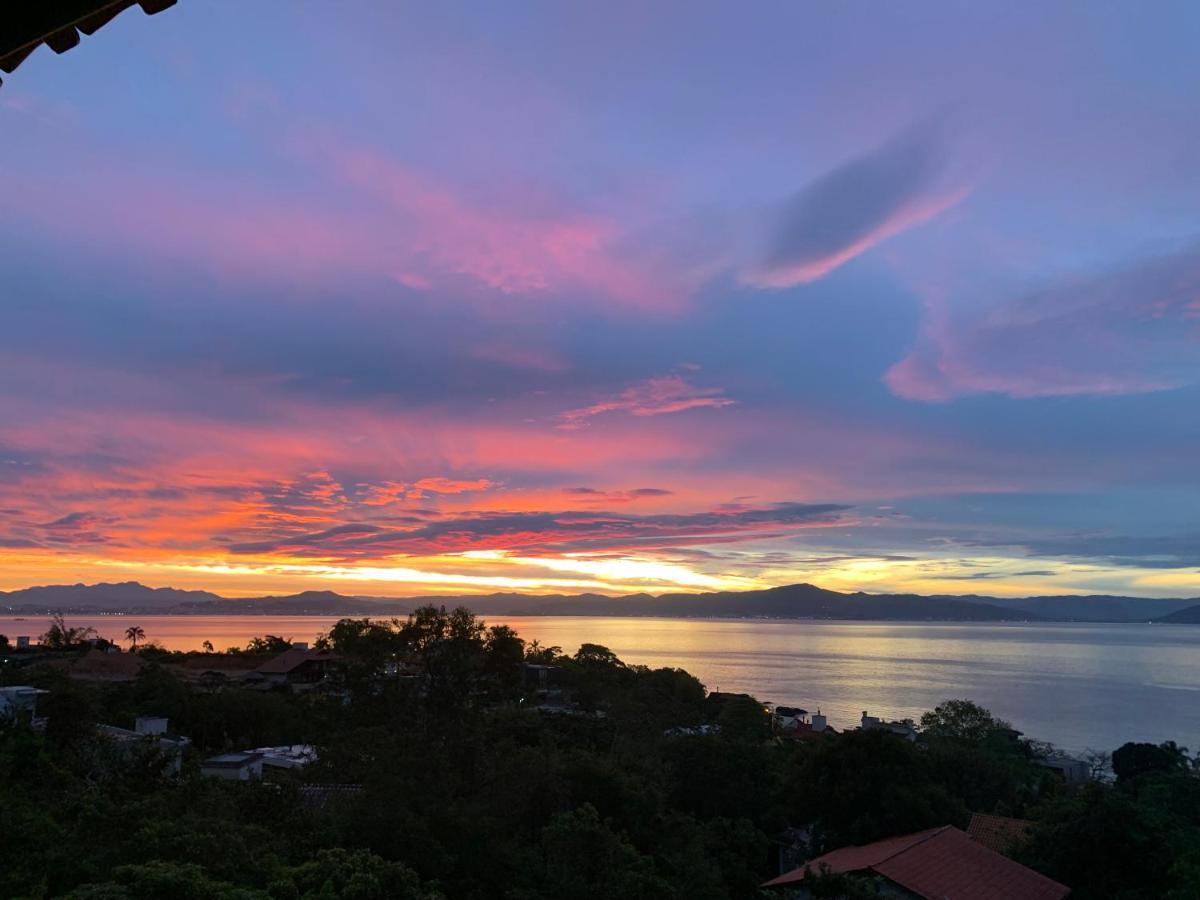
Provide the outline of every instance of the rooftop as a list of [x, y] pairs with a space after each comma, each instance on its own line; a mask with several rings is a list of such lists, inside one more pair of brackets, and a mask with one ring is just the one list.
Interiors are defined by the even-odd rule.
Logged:
[[201, 763], [204, 767], [227, 768], [236, 768], [256, 762], [262, 759], [262, 754], [255, 752], [236, 752], [217, 755], [206, 759]]
[[833, 874], [860, 872], [875, 873], [926, 900], [1060, 900], [1069, 894], [1070, 889], [988, 848], [951, 825], [887, 839], [870, 844], [839, 849], [810, 861], [804, 866], [766, 882], [767, 888], [800, 884], [809, 872], [827, 866]]
[[336, 654], [326, 651], [292, 648], [282, 653], [258, 667], [255, 671], [262, 674], [287, 674], [307, 662], [311, 661], [340, 662], [342, 658]]
[[1024, 842], [1029, 838], [1032, 823], [1027, 820], [977, 813], [973, 813], [967, 831], [969, 836], [984, 846], [1001, 853], [1007, 853]]

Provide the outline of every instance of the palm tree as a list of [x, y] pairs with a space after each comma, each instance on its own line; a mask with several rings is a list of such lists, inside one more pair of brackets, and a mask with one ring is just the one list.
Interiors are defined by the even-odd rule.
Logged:
[[138, 641], [145, 639], [145, 631], [139, 626], [134, 625], [126, 629], [125, 634], [126, 639], [130, 641], [131, 645], [131, 653], [136, 651]]

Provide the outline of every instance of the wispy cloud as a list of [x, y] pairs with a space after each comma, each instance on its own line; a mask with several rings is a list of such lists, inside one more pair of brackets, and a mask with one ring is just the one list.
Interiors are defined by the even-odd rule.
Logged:
[[909, 399], [938, 402], [969, 394], [999, 393], [1022, 398], [1079, 395], [1123, 395], [1153, 392], [1200, 383], [1197, 342], [1200, 314], [1196, 299], [1200, 276], [1200, 247], [1193, 247], [1108, 272], [1060, 279], [1020, 297], [983, 303], [970, 294], [961, 299], [933, 294], [926, 298], [925, 319], [917, 346], [886, 373], [885, 380], [894, 393]]
[[701, 387], [694, 385], [680, 375], [668, 375], [649, 379], [628, 388], [614, 396], [583, 407], [562, 412], [559, 428], [570, 430], [582, 427], [592, 418], [609, 413], [621, 412], [640, 417], [655, 416], [702, 408], [720, 408], [732, 405], [737, 402], [726, 396], [723, 389], [718, 387]]
[[697, 513], [643, 515], [578, 511], [484, 512], [443, 518], [406, 527], [361, 526], [348, 530], [342, 527], [230, 545], [234, 552], [244, 554], [287, 554], [299, 556], [338, 557], [347, 559], [378, 558], [395, 554], [432, 555], [494, 549], [527, 552], [572, 552], [586, 549], [590, 552], [666, 547], [696, 539], [717, 542], [742, 541], [769, 534], [787, 533], [797, 529], [828, 526], [840, 520], [849, 507], [837, 504], [778, 503], [734, 512], [709, 511]]
[[587, 487], [571, 487], [564, 489], [564, 493], [578, 502], [590, 505], [623, 504], [643, 500], [672, 496], [674, 492], [666, 489], [646, 487], [627, 490], [603, 490]]

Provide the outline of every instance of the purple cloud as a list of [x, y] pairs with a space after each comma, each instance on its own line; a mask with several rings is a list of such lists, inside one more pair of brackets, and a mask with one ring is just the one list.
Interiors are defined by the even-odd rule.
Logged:
[[1141, 394], [1200, 383], [1200, 246], [1099, 275], [1062, 279], [1009, 302], [951, 304], [934, 299], [927, 302], [926, 317], [917, 347], [887, 372], [885, 382], [898, 395], [913, 400], [944, 401], [967, 394], [1000, 393], [1015, 397]]
[[913, 128], [871, 152], [848, 161], [812, 182], [785, 205], [778, 217], [765, 258], [746, 280], [761, 286], [782, 288], [817, 280], [882, 241], [936, 215], [960, 200], [964, 192], [946, 187], [942, 178], [944, 172], [941, 127], [925, 125]]

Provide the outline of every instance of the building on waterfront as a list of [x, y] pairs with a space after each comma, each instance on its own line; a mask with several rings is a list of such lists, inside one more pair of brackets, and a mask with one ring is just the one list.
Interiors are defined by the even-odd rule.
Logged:
[[874, 881], [876, 891], [882, 896], [944, 900], [948, 898], [986, 898], [990, 900], [1063, 900], [1070, 892], [1069, 888], [989, 848], [953, 826], [944, 826], [912, 834], [890, 838], [861, 846], [845, 847], [820, 856], [789, 872], [765, 883], [763, 887], [805, 896], [804, 883], [809, 874], [827, 870], [831, 874], [859, 875]]

